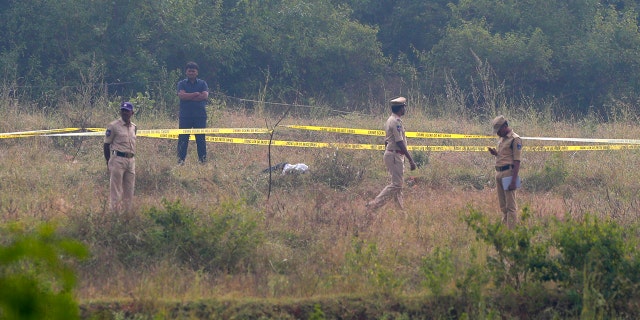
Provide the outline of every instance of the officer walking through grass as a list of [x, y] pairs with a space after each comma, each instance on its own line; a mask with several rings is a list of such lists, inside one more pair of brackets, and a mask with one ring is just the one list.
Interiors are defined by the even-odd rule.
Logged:
[[391, 198], [393, 198], [398, 208], [402, 210], [404, 209], [402, 188], [403, 189], [404, 158], [406, 157], [409, 161], [411, 170], [416, 170], [416, 165], [407, 148], [407, 141], [403, 124], [401, 118], [406, 112], [406, 98], [402, 97], [398, 97], [390, 101], [392, 113], [385, 123], [385, 130], [386, 134], [385, 141], [386, 148], [383, 158], [391, 179], [390, 183], [380, 192], [376, 198], [366, 204], [367, 208], [373, 212], [382, 206]]
[[103, 150], [110, 176], [110, 196], [109, 198], [110, 210], [115, 212], [131, 211], [135, 184], [135, 158], [136, 136], [137, 128], [135, 124], [130, 121], [134, 113], [133, 106], [130, 102], [122, 102], [120, 112], [121, 119], [118, 119], [108, 124], [105, 134]]
[[[517, 222], [517, 214], [516, 193], [518, 177], [522, 155], [522, 142], [520, 136], [513, 132], [504, 116], [500, 115], [492, 121], [493, 128], [493, 132], [499, 136], [497, 148], [488, 147], [488, 151], [495, 157], [495, 168], [496, 172], [495, 179], [500, 208], [503, 214], [502, 222], [510, 229], [514, 228]], [[512, 177], [510, 182], [506, 187], [503, 187], [503, 179], [507, 177]]]

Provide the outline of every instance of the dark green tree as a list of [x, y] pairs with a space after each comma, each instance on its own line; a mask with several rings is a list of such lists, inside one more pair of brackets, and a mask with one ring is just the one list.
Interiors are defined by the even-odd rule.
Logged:
[[103, 32], [99, 18], [99, 9], [87, 2], [68, 0], [54, 1], [48, 0], [26, 1], [9, 1], [8, 9], [0, 12], [0, 27], [4, 35], [0, 41], [0, 54], [4, 61], [13, 67], [4, 68], [2, 77], [14, 77], [4, 81], [20, 86], [32, 86], [33, 92], [32, 96], [38, 96], [44, 99], [51, 94], [55, 93], [60, 87], [77, 84], [79, 76], [78, 71], [84, 69], [82, 61], [95, 59], [93, 52], [100, 54], [99, 50], [95, 51]]
[[239, 1], [234, 10], [234, 16], [240, 37], [239, 64], [234, 65], [235, 69], [226, 71], [225, 75], [232, 79], [230, 85], [233, 91], [256, 94], [265, 88], [269, 100], [298, 101], [308, 103], [318, 99], [325, 99], [341, 105], [357, 103], [354, 92], [360, 92], [379, 77], [386, 62], [376, 38], [376, 30], [352, 20], [347, 7], [335, 8], [327, 1], [278, 0], [262, 1], [247, 1]]
[[562, 67], [562, 74], [566, 84], [562, 87], [565, 92], [575, 92], [575, 100], [580, 107], [579, 111], [587, 112], [591, 106], [600, 106], [612, 102], [611, 99], [627, 97], [633, 99], [638, 99], [637, 89], [640, 84], [640, 55], [640, 34], [637, 23], [637, 13], [630, 11], [622, 13], [612, 8], [603, 8], [593, 18], [593, 23], [584, 37], [566, 45], [566, 55], [571, 58]]
[[415, 1], [409, 0], [351, 0], [349, 1], [333, 1], [336, 5], [346, 3], [352, 8], [353, 12], [351, 16], [358, 21], [364, 24], [377, 27], [379, 31], [377, 37], [381, 44], [384, 53], [391, 56], [408, 55], [414, 58], [413, 50], [427, 51], [441, 39], [451, 18], [450, 3], [455, 3], [459, 1], [447, 0]]
[[[499, 94], [511, 97], [519, 96], [523, 92], [538, 83], [547, 81], [553, 78], [552, 53], [547, 39], [540, 29], [535, 29], [529, 34], [522, 34], [511, 32], [503, 34], [490, 32], [488, 24], [483, 20], [476, 22], [466, 22], [457, 27], [449, 28], [445, 37], [439, 44], [434, 47], [425, 63], [433, 66], [440, 78], [447, 72], [454, 77], [462, 88], [468, 92], [477, 91], [478, 95], [470, 101], [474, 105], [492, 104], [483, 107], [497, 108], [496, 101], [491, 101], [490, 96]], [[502, 86], [494, 83], [504, 83], [504, 89]]]
[[516, 102], [522, 96], [556, 100], [569, 107], [564, 111], [584, 113], [592, 109], [606, 114], [608, 106], [621, 99], [633, 104], [638, 98], [638, 30], [637, 0], [433, 0], [424, 1], [402, 0], [263, 0], [93, 0], [42, 0], [26, 1], [8, 0], [0, 3], [0, 84], [7, 88], [4, 93], [50, 105], [76, 93], [95, 95], [106, 87], [109, 93], [124, 97], [143, 95], [166, 105], [176, 104], [175, 84], [182, 76], [184, 63], [192, 59], [201, 65], [201, 74], [213, 90], [236, 96], [312, 104], [327, 102], [340, 108], [359, 109], [372, 100], [380, 101], [386, 93], [378, 88], [399, 92], [406, 87], [424, 96], [445, 96], [447, 84], [455, 83], [472, 97], [471, 105], [487, 104], [486, 78], [489, 73], [507, 103]]

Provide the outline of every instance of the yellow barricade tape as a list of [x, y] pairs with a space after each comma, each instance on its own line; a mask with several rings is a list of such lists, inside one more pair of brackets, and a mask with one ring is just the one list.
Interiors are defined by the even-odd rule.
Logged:
[[[566, 146], [524, 146], [522, 151], [535, 152], [555, 152], [578, 151], [595, 151], [618, 150], [635, 150], [640, 149], [640, 145], [623, 145], [614, 144], [610, 145], [600, 145]], [[408, 150], [427, 151], [433, 152], [436, 151], [470, 152], [487, 152], [487, 146], [409, 146]]]
[[322, 131], [336, 133], [354, 134], [359, 135], [381, 136], [385, 136], [385, 131], [381, 130], [356, 129], [352, 128], [325, 127], [317, 126], [292, 125], [283, 125], [283, 127], [294, 129], [306, 130], [313, 131]]
[[[385, 131], [381, 130], [358, 129], [352, 128], [327, 127], [319, 126], [288, 125], [287, 125], [284, 125], [284, 127], [295, 129], [314, 131], [319, 131], [350, 134], [376, 136], [385, 136]], [[440, 138], [463, 139], [478, 139], [495, 138], [495, 136], [459, 134], [425, 132], [417, 132], [409, 131], [404, 134], [409, 138]]]
[[236, 133], [240, 134], [263, 133], [270, 133], [271, 131], [265, 128], [205, 128], [201, 129], [174, 129], [152, 130], [139, 130], [138, 133], [145, 134], [153, 134], [157, 133], [164, 134], [229, 134]]
[[[317, 126], [289, 125], [284, 125], [283, 127], [295, 129], [315, 131], [319, 131], [339, 133], [363, 135], [378, 136], [385, 136], [385, 131], [381, 130], [356, 129], [352, 128], [329, 127]], [[521, 137], [521, 139], [526, 140], [554, 141], [573, 142], [613, 143], [614, 144], [640, 144], [640, 140], [636, 139], [607, 139], [585, 138], [568, 138], [546, 137]], [[462, 134], [443, 133], [423, 132], [419, 132], [407, 131], [405, 134], [407, 138], [426, 138], [471, 139], [497, 139], [497, 136]]]
[[[607, 145], [559, 146], [524, 146], [522, 150], [535, 152], [542, 151], [592, 151], [615, 150], [635, 150], [640, 149], [640, 140], [632, 139], [606, 139], [572, 138], [532, 137], [522, 137], [522, 139], [551, 141], [592, 142], [599, 143], [607, 143]], [[202, 129], [172, 129], [138, 130], [138, 136], [156, 138], [162, 138], [177, 139], [179, 134], [191, 134], [190, 139], [194, 140], [193, 134], [205, 134], [218, 133], [222, 134], [241, 133], [270, 133], [271, 129], [261, 128], [204, 128]], [[70, 132], [84, 130], [79, 128], [56, 129], [40, 130], [6, 133], [0, 133], [0, 138], [10, 138], [40, 136], [99, 136], [104, 134], [105, 128], [83, 128], [88, 132]], [[384, 150], [384, 145], [337, 143], [272, 140], [271, 144], [275, 146], [281, 146], [315, 148], [332, 148], [362, 150]], [[297, 129], [376, 136], [384, 135], [384, 131], [380, 130], [357, 129], [332, 127], [306, 126], [288, 125], [283, 127]], [[487, 150], [485, 146], [409, 146], [408, 150], [431, 152], [442, 152], [446, 151], [459, 152], [483, 152]], [[496, 138], [491, 136], [418, 132], [407, 132], [407, 137], [424, 138], [465, 138], [469, 139], [490, 138]], [[270, 140], [218, 137], [207, 136], [206, 140], [211, 142], [241, 144], [268, 145]]]
[[444, 152], [448, 151], [453, 152], [479, 152], [483, 151], [488, 152], [487, 146], [410, 146], [407, 148], [411, 151], [437, 152]]
[[[381, 151], [385, 149], [384, 145], [361, 144], [339, 143], [313, 142], [309, 142], [278, 140], [273, 140], [270, 144], [274, 146], [293, 147], [316, 148], [330, 148], [360, 150], [377, 150]], [[523, 147], [524, 151], [540, 152], [541, 151], [593, 151], [616, 150], [635, 150], [640, 149], [640, 145], [617, 145], [612, 145], [569, 146], [527, 146]], [[409, 146], [408, 149], [412, 151], [437, 152], [487, 152], [487, 146]], [[269, 140], [265, 139], [251, 139], [207, 136], [205, 141], [221, 143], [238, 144], [261, 145], [269, 145]], [[155, 133], [148, 134], [139, 134], [139, 136], [158, 138], [178, 139], [178, 135], [162, 134]], [[193, 136], [189, 140], [196, 140]]]
[[523, 151], [534, 151], [532, 152], [541, 151], [549, 152], [562, 151], [594, 151], [617, 150], [636, 150], [640, 149], [640, 145], [634, 144], [629, 145], [613, 144], [608, 145], [598, 145], [576, 146], [533, 146], [523, 147]]
[[[357, 144], [339, 143], [313, 142], [290, 141], [278, 140], [271, 141], [271, 145], [276, 146], [301, 147], [310, 148], [336, 148], [351, 149], [374, 150], [384, 150], [384, 145]], [[206, 136], [205, 139], [209, 142], [237, 144], [264, 145], [269, 145], [269, 140], [265, 139], [230, 138], [226, 137], [218, 137]], [[150, 133], [140, 133], [139, 131], [138, 136], [143, 136], [153, 138], [158, 138], [177, 139], [179, 135], [172, 134]], [[195, 137], [191, 136], [189, 140], [195, 140]]]
[[[164, 129], [138, 130], [139, 134], [149, 133], [170, 134], [231, 134], [235, 133], [244, 134], [250, 134], [271, 133], [271, 130], [266, 128], [203, 128], [201, 129]], [[79, 128], [65, 128], [63, 129], [55, 129], [30, 131], [7, 133], [0, 133], [0, 138], [5, 138], [28, 137], [37, 135], [58, 136], [91, 136], [96, 134], [80, 133], [70, 133], [68, 132], [82, 130]], [[351, 128], [328, 127], [312, 126], [286, 125], [282, 127], [305, 130], [331, 132], [375, 136], [383, 136], [386, 134], [381, 130], [375, 130]], [[547, 137], [520, 137], [524, 140], [556, 141], [571, 142], [585, 142], [600, 143], [623, 144], [640, 144], [640, 140], [636, 139], [608, 139], [586, 138], [569, 138]], [[493, 136], [462, 134], [425, 132], [406, 132], [406, 137], [411, 138], [470, 139], [497, 139], [497, 137]], [[89, 132], [104, 132], [106, 128], [83, 128]], [[59, 132], [67, 132], [62, 134]]]
[[545, 137], [521, 137], [521, 139], [526, 140], [552, 141], [573, 142], [583, 142], [602, 143], [625, 144], [640, 144], [640, 140], [634, 139], [608, 139], [586, 138], [567, 138]]
[[[138, 130], [138, 135], [145, 134], [172, 134], [170, 135], [179, 134], [228, 134], [237, 133], [242, 134], [265, 133], [270, 133], [272, 130], [265, 128], [203, 128], [199, 129], [160, 129], [142, 130]], [[107, 129], [103, 128], [86, 128], [86, 130], [91, 131], [99, 131], [103, 132]]]
[[459, 134], [440, 133], [420, 132], [405, 132], [406, 137], [421, 138], [438, 138], [461, 139], [480, 139], [497, 138], [494, 136], [479, 135]]
[[42, 136], [52, 137], [56, 137], [75, 136], [104, 136], [105, 134], [104, 129], [103, 131], [97, 132], [80, 132], [66, 133], [46, 134]]
[[0, 133], [0, 139], [3, 138], [10, 138], [29, 137], [48, 134], [53, 133], [67, 132], [81, 130], [78, 128], [64, 128], [62, 129], [51, 129], [41, 130], [27, 131], [7, 133]]

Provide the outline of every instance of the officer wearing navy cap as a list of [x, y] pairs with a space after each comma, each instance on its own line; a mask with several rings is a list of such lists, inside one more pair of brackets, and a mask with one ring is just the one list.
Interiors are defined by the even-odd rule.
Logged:
[[110, 176], [110, 189], [109, 206], [111, 211], [120, 213], [131, 210], [132, 206], [135, 183], [135, 153], [137, 126], [130, 121], [134, 113], [133, 106], [130, 102], [122, 102], [120, 109], [120, 118], [108, 124], [105, 134], [103, 150]]
[[406, 158], [409, 162], [411, 171], [417, 167], [407, 148], [407, 141], [403, 124], [401, 118], [406, 112], [407, 99], [403, 97], [399, 97], [390, 101], [392, 114], [390, 115], [385, 124], [385, 130], [386, 134], [385, 141], [385, 152], [383, 158], [391, 179], [390, 183], [382, 190], [374, 200], [368, 202], [366, 205], [368, 209], [374, 211], [381, 207], [391, 198], [393, 198], [398, 208], [404, 210], [402, 190], [403, 186], [404, 159]]
[[[522, 141], [519, 135], [513, 132], [504, 116], [500, 115], [493, 119], [492, 123], [493, 129], [493, 133], [499, 136], [497, 148], [488, 147], [488, 151], [495, 157], [495, 168], [496, 172], [495, 179], [500, 208], [503, 214], [502, 222], [510, 229], [514, 228], [517, 221], [517, 214], [516, 193], [518, 177], [522, 155]], [[502, 180], [506, 177], [511, 177], [511, 181], [505, 188]]]

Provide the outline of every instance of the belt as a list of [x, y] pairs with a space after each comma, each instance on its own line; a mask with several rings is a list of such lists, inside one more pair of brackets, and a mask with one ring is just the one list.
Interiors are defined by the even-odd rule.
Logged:
[[116, 151], [113, 152], [113, 153], [118, 156], [128, 158], [133, 158], [134, 156], [134, 154], [132, 153]]
[[499, 172], [511, 169], [512, 167], [513, 169], [513, 165], [506, 165], [504, 166], [496, 166], [495, 168], [497, 172]]
[[399, 154], [404, 155], [404, 154], [405, 153], [400, 150], [388, 150], [386, 151], [394, 152]]

